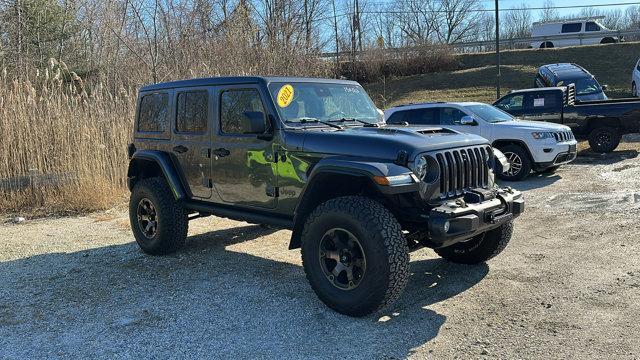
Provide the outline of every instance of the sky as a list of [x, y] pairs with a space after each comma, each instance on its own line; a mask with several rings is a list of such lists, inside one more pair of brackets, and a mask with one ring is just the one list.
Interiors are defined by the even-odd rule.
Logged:
[[[554, 0], [554, 6], [583, 6], [587, 7], [591, 5], [608, 4], [617, 3], [615, 4], [620, 4], [624, 3], [633, 5], [640, 4], [640, 0], [566, 0], [562, 1], [558, 0]], [[543, 7], [545, 0], [531, 0], [527, 1], [521, 0], [499, 0], [499, 6], [504, 9], [518, 7], [525, 2], [531, 8]], [[558, 9], [559, 15], [564, 16], [580, 12], [581, 8], [576, 8], [572, 9]], [[600, 7], [597, 9], [606, 10], [614, 9], [618, 8], [624, 11], [624, 9], [630, 5], [623, 5], [619, 6]], [[494, 8], [495, 0], [485, 0], [483, 2], [487, 8]], [[532, 12], [537, 16], [537, 10]]]

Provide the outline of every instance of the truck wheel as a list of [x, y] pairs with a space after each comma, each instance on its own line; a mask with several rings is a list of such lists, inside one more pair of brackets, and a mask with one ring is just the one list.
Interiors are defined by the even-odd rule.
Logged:
[[540, 48], [553, 48], [554, 46], [555, 45], [551, 42], [543, 42], [540, 46]]
[[606, 126], [602, 126], [594, 129], [590, 133], [588, 137], [588, 141], [591, 148], [593, 152], [600, 153], [606, 153], [611, 152], [617, 148], [621, 139], [621, 135], [617, 129], [613, 127]]
[[510, 164], [510, 169], [507, 171], [497, 175], [500, 179], [508, 181], [520, 181], [527, 177], [531, 171], [532, 163], [528, 154], [527, 151], [520, 146], [511, 144], [498, 149], [503, 152]]
[[131, 227], [137, 243], [144, 252], [153, 255], [160, 255], [172, 253], [181, 248], [186, 242], [188, 226], [187, 213], [174, 197], [169, 187], [164, 179], [157, 177], [140, 180], [134, 187], [130, 199], [129, 211]]
[[378, 310], [398, 299], [407, 283], [409, 274], [408, 269], [409, 257], [406, 242], [399, 224], [391, 212], [379, 203], [366, 197], [356, 196], [347, 196], [329, 200], [317, 207], [309, 216], [305, 224], [302, 236], [302, 261], [307, 278], [318, 297], [329, 307], [340, 313], [352, 316], [365, 316]]
[[485, 262], [501, 253], [505, 249], [511, 238], [513, 230], [513, 222], [511, 221], [496, 228], [474, 237], [467, 241], [457, 243], [451, 246], [443, 248], [435, 249], [436, 253], [443, 258], [448, 261], [465, 264], [475, 264]]

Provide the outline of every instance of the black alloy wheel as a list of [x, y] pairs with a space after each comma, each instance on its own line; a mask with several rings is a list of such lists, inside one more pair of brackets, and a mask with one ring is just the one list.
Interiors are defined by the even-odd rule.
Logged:
[[158, 223], [157, 211], [153, 203], [148, 198], [144, 198], [139, 201], [137, 208], [137, 214], [138, 224], [142, 233], [145, 237], [149, 239], [153, 239], [157, 233]]
[[327, 231], [322, 237], [319, 248], [319, 261], [324, 274], [331, 284], [340, 289], [347, 290], [355, 289], [359, 285], [365, 274], [366, 270], [366, 260], [362, 246], [357, 238], [347, 230], [339, 228], [335, 228]]

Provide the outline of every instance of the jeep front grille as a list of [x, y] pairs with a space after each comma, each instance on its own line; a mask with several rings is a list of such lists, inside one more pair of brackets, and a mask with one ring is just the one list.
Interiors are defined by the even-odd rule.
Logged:
[[563, 142], [571, 140], [575, 139], [574, 138], [573, 133], [570, 131], [562, 131], [560, 132], [554, 132], [554, 138], [555, 138], [557, 142]]
[[489, 160], [492, 154], [490, 146], [477, 146], [473, 147], [461, 148], [439, 151], [431, 154], [438, 162], [440, 177], [440, 198], [448, 198], [458, 196], [463, 194], [465, 190], [476, 188], [485, 188], [489, 186], [489, 173], [491, 170], [489, 166]]

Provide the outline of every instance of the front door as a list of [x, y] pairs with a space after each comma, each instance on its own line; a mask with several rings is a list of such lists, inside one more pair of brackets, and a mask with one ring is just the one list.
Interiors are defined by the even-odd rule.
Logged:
[[263, 96], [258, 85], [244, 85], [219, 88], [216, 95], [218, 100], [218, 108], [216, 112], [216, 133], [213, 139], [212, 150], [212, 171], [211, 176], [214, 188], [222, 200], [227, 203], [252, 207], [275, 208], [277, 203], [277, 187], [276, 166], [272, 142], [259, 138], [259, 134], [251, 133], [252, 129], [246, 129], [244, 116], [248, 113], [255, 115], [261, 113], [267, 122], [268, 117]]
[[209, 199], [213, 193], [208, 183], [211, 163], [207, 152], [211, 145], [211, 120], [212, 108], [210, 99], [211, 91], [206, 88], [190, 88], [186, 90], [177, 90], [174, 100], [176, 109], [173, 124], [173, 130], [171, 146], [171, 151], [180, 164], [181, 173], [183, 177], [183, 181], [187, 183], [190, 191], [194, 198]]
[[462, 117], [469, 115], [459, 109], [451, 107], [441, 107], [439, 114], [440, 124], [444, 127], [453, 129], [460, 132], [483, 136], [486, 137], [487, 134], [483, 134], [483, 130], [487, 128], [479, 125], [476, 120], [476, 124], [462, 124], [461, 121]]
[[528, 94], [525, 98], [524, 112], [526, 113], [526, 119], [529, 120], [562, 123], [562, 108], [563, 104], [562, 93], [559, 91], [541, 91], [539, 92], [535, 92]]

